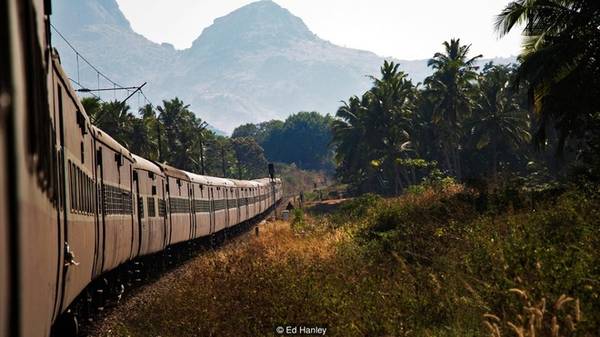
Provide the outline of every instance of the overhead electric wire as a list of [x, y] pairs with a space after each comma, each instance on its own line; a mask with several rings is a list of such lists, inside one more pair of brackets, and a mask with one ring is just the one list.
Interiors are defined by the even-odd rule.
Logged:
[[[86, 91], [85, 93], [89, 93], [90, 94], [96, 98], [103, 102], [105, 102], [101, 97], [97, 95], [90, 91]], [[71, 78], [68, 79], [78, 86], [83, 89], [85, 89], [79, 82]]]
[[101, 76], [116, 87], [123, 88], [123, 86], [117, 83], [111, 79], [106, 75], [103, 73], [89, 61], [74, 47], [58, 29], [52, 24], [50, 24], [51, 27], [61, 38], [75, 53], [78, 58], [80, 58], [86, 63]]
[[[71, 81], [80, 87], [79, 93], [80, 92], [88, 93], [104, 102], [101, 97], [93, 93], [92, 91], [108, 91], [113, 90], [115, 93], [115, 100], [116, 98], [116, 90], [127, 90], [128, 96], [131, 89], [137, 89], [136, 91], [142, 95], [146, 103], [154, 106], [141, 89], [144, 86], [138, 87], [126, 87], [114, 81], [103, 73], [86, 58], [80, 53], [60, 31], [52, 24], [50, 24], [51, 27], [58, 35], [76, 55], [77, 63], [77, 74], [78, 80], [76, 81], [70, 78]], [[86, 87], [79, 83], [80, 79], [79, 59], [83, 60], [86, 64], [90, 66], [97, 74], [98, 89], [90, 89]], [[100, 76], [106, 80], [113, 85], [113, 89], [100, 89]]]

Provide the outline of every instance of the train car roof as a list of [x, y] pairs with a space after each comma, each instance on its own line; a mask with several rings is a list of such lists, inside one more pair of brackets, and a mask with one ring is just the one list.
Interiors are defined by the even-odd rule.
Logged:
[[120, 153], [125, 156], [131, 161], [134, 161], [133, 157], [130, 151], [125, 147], [112, 138], [112, 137], [105, 132], [95, 126], [92, 126], [92, 130], [93, 132], [94, 138], [111, 148], [113, 150]]
[[134, 169], [143, 170], [157, 174], [164, 177], [164, 175], [160, 167], [158, 166], [153, 162], [137, 155], [133, 154], [132, 155], [135, 160], [134, 167]]
[[253, 187], [257, 187], [259, 186], [258, 183], [247, 180], [242, 180], [230, 179], [235, 185], [237, 187], [249, 188]]
[[216, 177], [212, 177], [208, 176], [205, 178], [208, 178], [210, 182], [211, 185], [222, 186], [232, 187], [236, 185], [230, 180], [225, 178]]
[[193, 173], [185, 171], [183, 171], [188, 177], [191, 182], [204, 185], [209, 185], [209, 181], [207, 176], [200, 175]]
[[235, 186], [233, 182], [231, 180], [223, 178], [209, 176], [201, 175], [189, 172], [184, 171], [192, 182], [204, 185], [219, 186]]
[[153, 162], [158, 166], [159, 166], [166, 176], [173, 177], [178, 179], [182, 179], [186, 181], [190, 181], [190, 179], [187, 174], [183, 171], [164, 163]]
[[262, 179], [258, 179], [252, 180], [258, 183], [262, 186], [269, 186], [271, 183], [271, 179], [269, 178], [260, 178]]

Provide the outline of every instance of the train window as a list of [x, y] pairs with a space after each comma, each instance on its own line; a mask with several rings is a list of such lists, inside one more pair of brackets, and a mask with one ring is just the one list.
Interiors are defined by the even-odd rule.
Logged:
[[139, 172], [135, 171], [133, 173], [133, 179], [134, 181], [138, 181], [138, 173]]
[[82, 134], [85, 134], [85, 119], [83, 114], [81, 111], [77, 110], [76, 113], [76, 122], [79, 127], [80, 127]]
[[87, 206], [86, 189], [87, 177], [84, 172], [80, 169], [81, 183], [80, 191], [81, 197], [80, 196], [81, 201], [80, 210], [83, 213], [87, 213]]
[[79, 188], [79, 181], [78, 183], [79, 178], [77, 175], [77, 165], [76, 167], [74, 163], [73, 165], [73, 210], [76, 211], [79, 209], [79, 196], [77, 192]]
[[87, 183], [87, 193], [88, 207], [88, 211], [89, 213], [93, 213], [93, 201], [92, 197], [93, 193], [92, 188], [92, 181], [88, 176]]
[[75, 212], [77, 211], [79, 207], [78, 202], [78, 179], [77, 168], [74, 164], [73, 167], [73, 207], [72, 207]]
[[157, 194], [157, 190], [156, 186], [152, 186], [152, 194], [153, 196]]
[[78, 176], [78, 209], [80, 212], [84, 209], [83, 204], [84, 206], [83, 193], [83, 173], [80, 168], [77, 168]]
[[148, 172], [148, 177], [153, 180], [155, 179], [155, 174], [152, 172]]
[[87, 173], [84, 177], [84, 192], [85, 208], [85, 212], [89, 214], [90, 212], [91, 214], [90, 207], [89, 188], [89, 179], [87, 175]]
[[155, 199], [156, 198], [150, 197], [148, 197], [147, 200], [148, 213], [148, 217], [154, 217], [156, 216]]
[[115, 160], [118, 166], [123, 166], [123, 158], [122, 154], [118, 153], [116, 153], [115, 156]]
[[70, 202], [71, 207], [70, 208], [72, 212], [74, 208], [73, 205], [74, 195], [73, 182], [73, 178], [72, 165], [70, 161], [68, 162], [69, 174], [69, 186], [70, 196], [71, 204]]
[[144, 210], [143, 197], [138, 197], [138, 213], [141, 219], [142, 218], [143, 220], [144, 216]]
[[164, 218], [165, 216], [166, 218], [166, 203], [164, 199], [159, 199], [158, 202], [158, 206], [159, 216]]
[[85, 155], [84, 144], [82, 141], [80, 145], [81, 155], [81, 161], [83, 165], [85, 162]]
[[98, 148], [96, 152], [96, 165], [98, 165], [98, 166], [102, 164], [102, 148]]

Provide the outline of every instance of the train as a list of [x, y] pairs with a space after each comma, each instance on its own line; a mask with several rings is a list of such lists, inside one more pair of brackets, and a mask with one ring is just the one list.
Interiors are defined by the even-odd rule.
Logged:
[[270, 212], [282, 198], [282, 181], [272, 176], [256, 180], [237, 180], [205, 176], [146, 159], [132, 153], [108, 134], [93, 125], [62, 67], [58, 53], [51, 45], [51, 0], [7, 0], [0, 2], [0, 337], [46, 337], [52, 335], [58, 323], [75, 310], [82, 297], [91, 301], [99, 294], [89, 294], [90, 288], [99, 292], [112, 274], [147, 257], [168, 255], [176, 247], [186, 246], [207, 238], [217, 238]]

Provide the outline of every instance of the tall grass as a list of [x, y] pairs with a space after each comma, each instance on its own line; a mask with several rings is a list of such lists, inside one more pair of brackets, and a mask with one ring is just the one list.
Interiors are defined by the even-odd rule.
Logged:
[[327, 324], [331, 336], [600, 336], [600, 205], [598, 193], [571, 191], [538, 203], [536, 209], [513, 207], [482, 209], [478, 203], [480, 195], [453, 183], [439, 188], [425, 188], [394, 199], [385, 199], [370, 195], [347, 202], [331, 215], [316, 217], [308, 212], [295, 214], [293, 227], [286, 223], [271, 223], [261, 230], [259, 237], [248, 238], [194, 260], [177, 280], [113, 323], [109, 336], [273, 336], [275, 326], [283, 324]]

